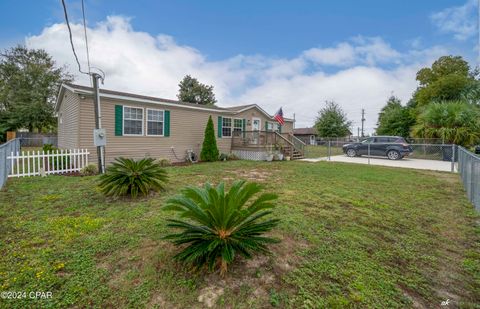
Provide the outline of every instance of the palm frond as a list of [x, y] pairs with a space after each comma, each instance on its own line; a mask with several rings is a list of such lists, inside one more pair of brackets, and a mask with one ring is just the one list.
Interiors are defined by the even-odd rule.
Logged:
[[268, 193], [262, 194], [250, 203], [254, 196], [261, 191], [262, 187], [255, 183], [247, 183], [243, 181], [236, 181], [226, 193], [224, 182], [214, 187], [207, 183], [203, 188], [188, 187], [183, 190], [181, 195], [168, 200], [164, 209], [178, 212], [181, 219], [168, 219], [167, 227], [180, 230], [181, 232], [169, 234], [164, 237], [176, 245], [188, 245], [173, 258], [181, 261], [192, 264], [196, 267], [206, 266], [210, 271], [219, 265], [222, 274], [227, 270], [227, 266], [233, 262], [237, 254], [249, 258], [256, 253], [268, 253], [267, 245], [278, 241], [277, 239], [261, 236], [277, 226], [280, 220], [274, 219], [263, 220], [266, 216], [271, 215], [277, 195]]
[[136, 160], [121, 157], [116, 159], [107, 169], [106, 173], [100, 176], [98, 185], [101, 191], [108, 196], [122, 196], [129, 195], [133, 198], [137, 197], [139, 194], [146, 195], [151, 191], [158, 191], [163, 190], [167, 179], [167, 173], [160, 165], [151, 158]]

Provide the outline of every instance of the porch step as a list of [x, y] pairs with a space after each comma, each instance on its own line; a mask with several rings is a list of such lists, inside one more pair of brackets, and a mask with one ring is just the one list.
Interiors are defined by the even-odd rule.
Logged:
[[[304, 157], [302, 153], [295, 149], [293, 151], [293, 155], [291, 159], [294, 160], [303, 159]], [[291, 153], [291, 147], [289, 146], [285, 147], [284, 148], [284, 154], [287, 155]]]

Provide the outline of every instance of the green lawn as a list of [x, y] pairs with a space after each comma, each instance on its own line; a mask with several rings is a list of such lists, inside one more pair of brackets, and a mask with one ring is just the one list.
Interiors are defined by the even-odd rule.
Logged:
[[[480, 305], [480, 237], [479, 218], [465, 197], [458, 175], [445, 173], [337, 163], [261, 162], [234, 161], [168, 168], [170, 182], [165, 193], [136, 201], [125, 200], [115, 201], [104, 198], [95, 188], [96, 178], [58, 176], [12, 179], [0, 195], [0, 291], [52, 291], [53, 297], [47, 300], [0, 300], [0, 307], [16, 308], [35, 307], [180, 308], [203, 307], [210, 298], [216, 307], [243, 308], [285, 307], [330, 308], [404, 308], [409, 307], [426, 308], [439, 307], [441, 302], [449, 298], [453, 305], [473, 308]], [[271, 256], [259, 256], [250, 261], [238, 260], [224, 279], [216, 273], [195, 273], [171, 260], [177, 249], [161, 238], [166, 234], [165, 219], [174, 213], [161, 211], [165, 199], [179, 192], [180, 187], [224, 180], [230, 183], [238, 178], [261, 181], [267, 190], [280, 194], [275, 216], [283, 220], [274, 233], [282, 242], [271, 247], [273, 252]]]
[[305, 150], [305, 158], [313, 158], [328, 157], [330, 151], [330, 156], [341, 155], [343, 154], [343, 150], [341, 146], [334, 146], [332, 145], [329, 150], [328, 144], [324, 144], [326, 145], [306, 145]]

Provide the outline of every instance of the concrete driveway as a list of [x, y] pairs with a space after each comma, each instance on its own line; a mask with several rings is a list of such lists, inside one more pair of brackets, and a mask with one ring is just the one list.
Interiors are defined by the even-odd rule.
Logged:
[[[330, 158], [330, 162], [342, 162], [349, 163], [366, 164], [386, 166], [395, 167], [430, 170], [451, 172], [451, 162], [435, 160], [416, 159], [410, 158], [405, 158], [401, 160], [388, 160], [387, 158], [379, 157], [371, 157], [369, 158], [365, 156], [359, 157], [348, 157], [345, 155], [337, 155]], [[324, 157], [320, 158], [315, 158], [303, 159], [299, 161], [311, 162], [328, 161], [328, 157]], [[455, 172], [457, 167], [455, 166]]]

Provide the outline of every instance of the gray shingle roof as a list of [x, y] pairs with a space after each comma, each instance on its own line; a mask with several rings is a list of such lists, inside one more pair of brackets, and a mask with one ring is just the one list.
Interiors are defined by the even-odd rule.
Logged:
[[316, 129], [312, 127], [313, 128], [298, 128], [294, 129], [294, 135], [315, 135], [317, 134]]

